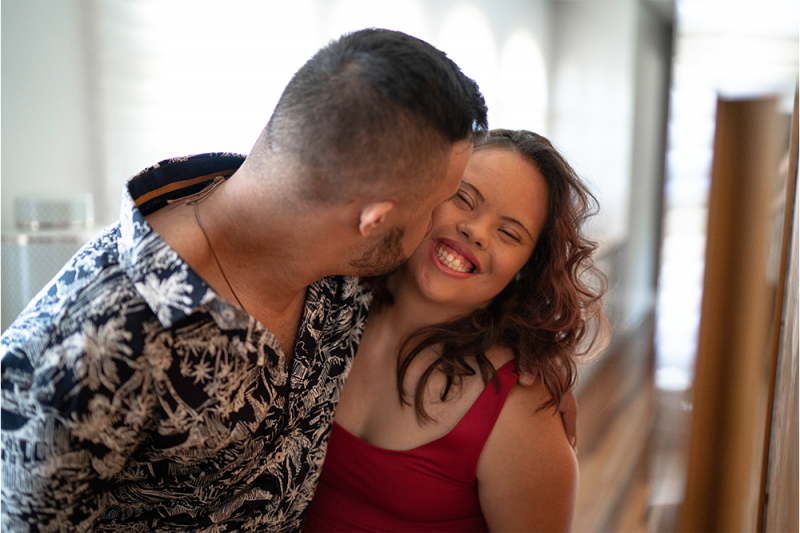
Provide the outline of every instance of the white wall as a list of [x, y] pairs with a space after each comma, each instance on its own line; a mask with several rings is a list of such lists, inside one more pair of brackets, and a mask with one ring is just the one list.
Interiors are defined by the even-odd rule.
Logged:
[[593, 183], [604, 212], [595, 226], [600, 240], [622, 241], [627, 237], [627, 213], [632, 135], [634, 66], [637, 0], [604, 0], [600, 1], [560, 1], [554, 3], [552, 58], [553, 70], [549, 130], [555, 144], [563, 150], [580, 175]]
[[648, 0], [597, 0], [593, 1], [558, 1], [553, 4], [552, 83], [549, 129], [553, 142], [562, 150], [580, 175], [592, 185], [601, 206], [601, 214], [591, 223], [594, 239], [604, 242], [602, 267], [610, 277], [609, 305], [616, 325], [620, 330], [636, 325], [653, 307], [656, 289], [657, 254], [659, 245], [667, 96], [671, 55], [671, 6], [669, 2], [652, 2]]
[[655, 302], [657, 263], [660, 243], [664, 177], [664, 162], [666, 147], [666, 123], [668, 115], [669, 84], [673, 26], [657, 9], [646, 2], [639, 4], [637, 13], [634, 96], [634, 106], [631, 148], [628, 214], [628, 229], [623, 261], [625, 271], [619, 274], [627, 324], [638, 322], [651, 310]]
[[2, 0], [2, 160], [0, 167], [2, 178], [2, 232], [13, 230], [13, 198], [19, 195], [34, 194], [56, 194], [93, 192], [92, 155], [88, 107], [84, 44], [82, 40], [81, 7], [79, 0]]

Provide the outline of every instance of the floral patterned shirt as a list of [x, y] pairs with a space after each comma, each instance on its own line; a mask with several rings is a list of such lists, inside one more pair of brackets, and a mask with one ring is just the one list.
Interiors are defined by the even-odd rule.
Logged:
[[149, 227], [143, 216], [165, 205], [168, 199], [186, 196], [206, 187], [216, 175], [230, 176], [244, 159], [235, 154], [208, 154], [160, 162], [132, 178], [124, 192], [120, 220], [82, 248], [2, 335], [2, 525], [4, 531], [290, 531], [299, 529], [319, 476], [335, 405], [364, 327], [369, 300], [354, 278], [330, 277], [309, 286], [293, 359], [285, 356], [272, 333], [237, 306], [223, 299]]

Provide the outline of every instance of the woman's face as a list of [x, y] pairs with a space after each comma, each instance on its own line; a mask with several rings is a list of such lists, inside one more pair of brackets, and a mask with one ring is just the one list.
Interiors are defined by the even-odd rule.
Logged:
[[430, 231], [408, 261], [405, 269], [425, 297], [434, 302], [451, 305], [458, 311], [469, 311], [488, 303], [510, 282], [530, 257], [547, 217], [547, 185], [537, 167], [513, 152], [489, 147], [473, 154], [467, 165], [457, 195], [434, 209]]

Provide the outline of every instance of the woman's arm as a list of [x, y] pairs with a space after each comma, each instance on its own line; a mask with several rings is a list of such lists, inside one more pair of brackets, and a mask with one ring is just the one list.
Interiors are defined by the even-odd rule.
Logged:
[[477, 472], [479, 500], [490, 531], [569, 531], [575, 504], [578, 480], [578, 466], [576, 457], [566, 437], [560, 415], [549, 408], [537, 412], [537, 407], [549, 398], [549, 394], [540, 381], [531, 387], [514, 386], [480, 456]]
[[[577, 424], [577, 410], [578, 408], [576, 399], [572, 390], [568, 390], [563, 396], [559, 410], [567, 439], [577, 454], [577, 440], [576, 436]], [[532, 386], [538, 382], [536, 373], [520, 369], [520, 373], [518, 383], [523, 386]]]

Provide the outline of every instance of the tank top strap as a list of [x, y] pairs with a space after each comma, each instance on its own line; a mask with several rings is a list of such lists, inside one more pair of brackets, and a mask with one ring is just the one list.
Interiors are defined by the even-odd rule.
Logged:
[[459, 453], [465, 458], [469, 458], [470, 477], [474, 478], [480, 454], [512, 388], [519, 377], [515, 360], [511, 360], [496, 370], [499, 383], [499, 391], [495, 380], [490, 380], [476, 401], [447, 437], [459, 443]]

